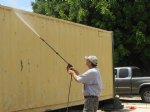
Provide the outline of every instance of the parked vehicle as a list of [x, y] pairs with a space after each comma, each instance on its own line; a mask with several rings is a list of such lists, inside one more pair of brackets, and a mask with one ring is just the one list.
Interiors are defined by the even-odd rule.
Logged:
[[120, 95], [120, 96], [124, 95], [122, 96], [135, 95], [140, 95], [143, 102], [150, 103], [150, 76], [146, 76], [141, 72], [140, 68], [136, 67], [116, 67], [115, 70], [115, 86], [116, 94]]

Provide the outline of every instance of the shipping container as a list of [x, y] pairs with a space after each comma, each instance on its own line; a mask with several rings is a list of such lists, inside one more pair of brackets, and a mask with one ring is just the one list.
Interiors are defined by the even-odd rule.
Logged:
[[[84, 57], [88, 55], [96, 55], [99, 60], [98, 66], [100, 69], [102, 75], [103, 87], [102, 93], [99, 99], [101, 101], [110, 99], [114, 97], [113, 84], [113, 73], [112, 50], [112, 32], [83, 25], [55, 18], [33, 13], [15, 9], [3, 6], [0, 6], [0, 112], [41, 112], [49, 109], [53, 110], [63, 108], [67, 106], [67, 102], [69, 86], [70, 82], [70, 75], [67, 73], [66, 68], [67, 64], [42, 41], [38, 38], [40, 36], [47, 42], [62, 56], [77, 69], [82, 73], [88, 69], [85, 63]], [[82, 84], [77, 82], [73, 79], [71, 88], [70, 97], [70, 101], [69, 106], [73, 106], [83, 104], [84, 98], [82, 94]]]

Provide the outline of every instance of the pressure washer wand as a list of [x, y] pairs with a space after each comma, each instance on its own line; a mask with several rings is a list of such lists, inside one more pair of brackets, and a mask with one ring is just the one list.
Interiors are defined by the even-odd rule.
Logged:
[[68, 67], [72, 67], [72, 65], [61, 56], [53, 47], [49, 44], [41, 37], [39, 37], [44, 43], [56, 53], [64, 62], [68, 64], [67, 68]]

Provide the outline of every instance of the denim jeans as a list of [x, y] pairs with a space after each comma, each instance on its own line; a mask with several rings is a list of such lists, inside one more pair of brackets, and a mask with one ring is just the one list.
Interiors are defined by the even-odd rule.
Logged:
[[89, 97], [85, 98], [85, 99], [83, 111], [84, 112], [96, 112], [98, 110], [99, 100], [98, 102], [98, 97]]

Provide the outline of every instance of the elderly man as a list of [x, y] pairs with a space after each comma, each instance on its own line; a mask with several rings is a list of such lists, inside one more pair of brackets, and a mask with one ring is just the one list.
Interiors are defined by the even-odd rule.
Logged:
[[68, 73], [72, 75], [77, 82], [80, 82], [84, 84], [83, 93], [85, 100], [83, 112], [96, 112], [98, 109], [98, 103], [99, 105], [98, 99], [102, 89], [102, 85], [101, 76], [99, 69], [97, 68], [98, 60], [96, 56], [87, 56], [85, 57], [86, 61], [86, 64], [89, 69], [90, 70], [88, 70], [84, 73], [80, 75], [79, 76], [79, 72], [72, 67], [68, 68]]

